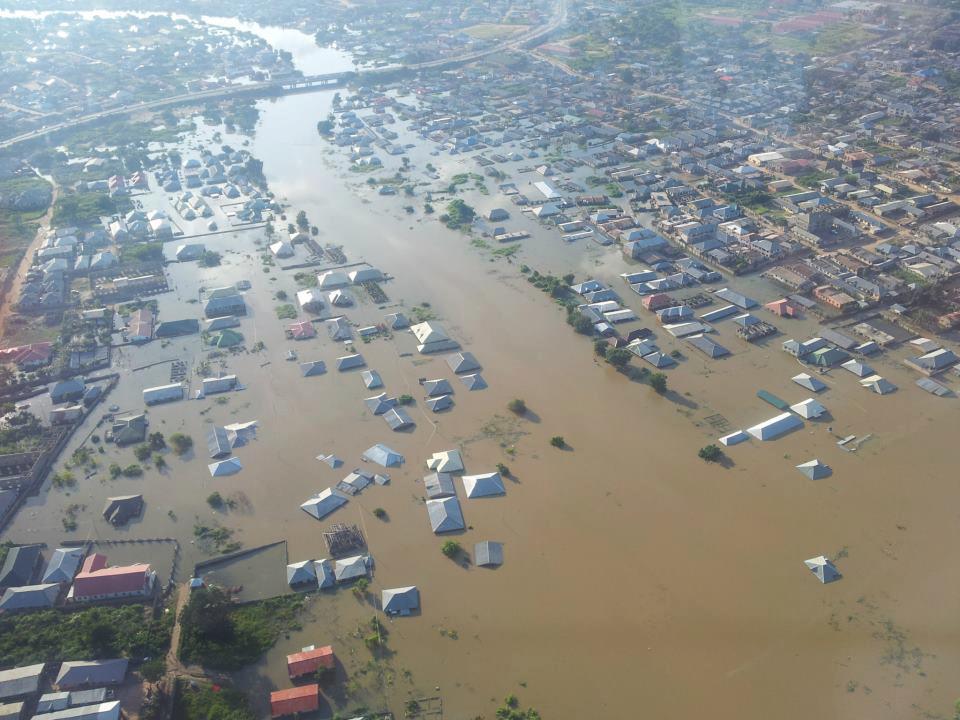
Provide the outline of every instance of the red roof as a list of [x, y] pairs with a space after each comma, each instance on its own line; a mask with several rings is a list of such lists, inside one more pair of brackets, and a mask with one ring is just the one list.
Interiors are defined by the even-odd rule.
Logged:
[[316, 336], [316, 330], [311, 322], [306, 320], [293, 323], [289, 326], [289, 329], [295, 339], [306, 339]]
[[271, 717], [276, 718], [296, 713], [314, 711], [319, 708], [319, 684], [311, 684], [278, 691], [271, 692]]
[[39, 342], [26, 345], [13, 347], [0, 350], [0, 360], [13, 362], [19, 365], [26, 364], [32, 364], [48, 362], [52, 354], [52, 342]]
[[139, 564], [117, 567], [106, 567], [106, 556], [98, 553], [94, 553], [86, 557], [80, 572], [74, 578], [73, 593], [74, 598], [80, 598], [93, 596], [140, 592], [144, 590], [150, 570], [150, 564]]
[[325, 646], [311, 650], [307, 650], [287, 656], [288, 672], [291, 679], [316, 672], [321, 666], [327, 669], [333, 669], [335, 662], [334, 652], [332, 646]]

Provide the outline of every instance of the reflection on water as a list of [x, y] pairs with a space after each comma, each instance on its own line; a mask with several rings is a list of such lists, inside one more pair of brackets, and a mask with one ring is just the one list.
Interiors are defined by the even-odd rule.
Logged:
[[[312, 75], [348, 71], [354, 69], [353, 60], [349, 53], [333, 48], [317, 46], [313, 36], [296, 29], [262, 25], [258, 23], [233, 18], [203, 15], [198, 21], [209, 25], [249, 33], [261, 38], [275, 49], [291, 53], [295, 67], [306, 75]], [[0, 10], [0, 18], [41, 20], [51, 16], [68, 15], [86, 20], [101, 19], [167, 17], [174, 21], [195, 23], [197, 18], [182, 14], [157, 11], [113, 11], [103, 10], [81, 11], [57, 10]], [[61, 32], [60, 37], [68, 36]]]

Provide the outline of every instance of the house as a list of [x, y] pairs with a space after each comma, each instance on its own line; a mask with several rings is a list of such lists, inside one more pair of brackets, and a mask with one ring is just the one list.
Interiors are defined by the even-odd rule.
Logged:
[[291, 680], [307, 675], [315, 675], [320, 669], [330, 670], [334, 669], [336, 662], [333, 647], [328, 645], [317, 648], [312, 646], [303, 649], [297, 653], [286, 655], [288, 674]]
[[464, 485], [465, 493], [468, 498], [475, 498], [501, 495], [505, 494], [505, 488], [499, 472], [492, 472], [476, 475], [463, 476], [462, 481]]
[[503, 561], [503, 546], [500, 542], [486, 541], [475, 544], [475, 548], [474, 557], [476, 565], [482, 567], [490, 567], [502, 565]]
[[8, 703], [0, 703], [0, 720], [26, 720], [25, 703], [21, 701], [22, 702]]
[[230, 476], [238, 473], [244, 468], [238, 457], [228, 457], [228, 458], [211, 463], [207, 466], [211, 477], [221, 477]]
[[71, 379], [60, 381], [52, 385], [49, 391], [51, 402], [55, 404], [76, 401], [81, 399], [85, 390], [85, 384], [83, 378], [71, 378]]
[[301, 308], [309, 312], [318, 313], [322, 311], [324, 306], [324, 297], [322, 291], [316, 288], [307, 288], [297, 292], [297, 301]]
[[12, 611], [30, 609], [50, 608], [54, 606], [62, 588], [56, 582], [36, 585], [29, 585], [7, 589], [0, 599], [0, 610], [7, 611]]
[[213, 318], [231, 315], [241, 316], [246, 315], [246, 306], [243, 298], [232, 285], [211, 290], [207, 296], [207, 301], [204, 307], [204, 313], [206, 318]]
[[0, 588], [6, 588], [24, 586], [32, 583], [37, 567], [41, 560], [41, 545], [24, 545], [10, 548], [0, 572]]
[[460, 352], [449, 356], [445, 359], [448, 365], [454, 373], [469, 373], [481, 369], [481, 366], [473, 354], [469, 352]]
[[424, 489], [425, 493], [428, 499], [433, 499], [454, 496], [456, 493], [452, 475], [445, 472], [436, 472], [423, 477]]
[[116, 526], [123, 526], [131, 520], [140, 516], [144, 505], [143, 496], [139, 494], [120, 496], [108, 498], [102, 513], [105, 520]]
[[313, 338], [317, 334], [313, 324], [309, 320], [305, 320], [292, 323], [287, 327], [293, 340], [303, 340]]
[[459, 450], [451, 450], [434, 453], [427, 461], [427, 468], [440, 473], [455, 473], [464, 471], [464, 464]]
[[808, 478], [812, 480], [817, 480], [829, 477], [832, 473], [832, 469], [817, 459], [815, 459], [795, 466], [799, 471]]
[[814, 398], [809, 398], [791, 406], [790, 409], [805, 419], [816, 419], [827, 413], [827, 409]]
[[84, 556], [84, 550], [78, 546], [68, 548], [58, 548], [54, 551], [42, 577], [42, 583], [71, 583], [80, 566]]
[[158, 324], [155, 329], [154, 335], [158, 338], [168, 338], [198, 333], [200, 329], [199, 320], [195, 319], [184, 319], [182, 320], [166, 321]]
[[383, 467], [400, 467], [405, 461], [404, 457], [384, 444], [378, 443], [365, 451], [362, 455], [363, 459], [380, 465]]
[[314, 683], [301, 686], [272, 692], [270, 696], [271, 718], [277, 718], [316, 711], [319, 707], [319, 685]]
[[459, 349], [459, 344], [450, 338], [444, 329], [437, 323], [428, 321], [411, 326], [410, 330], [414, 335], [418, 344], [418, 351], [422, 354]]
[[319, 520], [323, 518], [348, 502], [347, 496], [340, 492], [331, 488], [327, 488], [301, 505], [301, 509]]
[[181, 400], [183, 399], [184, 387], [178, 383], [171, 384], [144, 389], [142, 393], [144, 404], [149, 405]]
[[136, 344], [144, 343], [149, 341], [153, 338], [155, 318], [152, 312], [148, 308], [143, 308], [132, 313], [127, 324], [127, 337], [130, 342]]
[[817, 578], [821, 583], [826, 584], [839, 579], [842, 577], [831, 560], [830, 560], [823, 555], [803, 561], [806, 566]]
[[420, 606], [420, 600], [419, 591], [416, 586], [408, 586], [399, 588], [387, 589], [383, 590], [381, 596], [381, 601], [383, 612], [389, 615], [396, 615], [407, 616], [419, 610]]
[[68, 595], [68, 601], [81, 602], [130, 597], [150, 597], [155, 590], [157, 577], [149, 564], [140, 563], [127, 566], [107, 567], [105, 555], [93, 553], [84, 560], [80, 571], [74, 579], [73, 585]]
[[465, 527], [462, 513], [459, 502], [455, 496], [437, 499], [431, 499], [426, 501], [427, 510], [433, 532], [438, 534], [448, 532], [462, 531]]
[[18, 667], [11, 669], [0, 671], [0, 700], [6, 701], [29, 697], [38, 693], [41, 679], [45, 666], [42, 662], [34, 665]]
[[748, 433], [758, 439], [765, 441], [774, 440], [785, 434], [803, 426], [802, 420], [797, 416], [788, 412], [786, 412], [747, 429]]
[[71, 661], [63, 662], [54, 682], [54, 686], [59, 690], [70, 690], [84, 688], [108, 686], [121, 684], [125, 678], [128, 665], [128, 659], [110, 659], [106, 660], [82, 661]]
[[373, 559], [368, 555], [358, 555], [353, 557], [338, 559], [334, 565], [334, 575], [337, 582], [341, 583], [346, 582], [367, 576], [373, 564]]
[[36, 720], [120, 720], [122, 716], [120, 700], [112, 700], [98, 703], [70, 707], [52, 712], [33, 715]]
[[815, 287], [813, 293], [814, 297], [825, 304], [842, 312], [846, 312], [855, 309], [858, 305], [856, 300], [845, 292], [839, 291], [827, 285]]
[[146, 438], [147, 423], [145, 415], [138, 414], [114, 419], [111, 429], [111, 436], [114, 442], [119, 446], [142, 442]]
[[310, 560], [289, 564], [287, 566], [287, 582], [291, 587], [295, 587], [306, 584], [317, 585], [317, 579], [314, 562]]

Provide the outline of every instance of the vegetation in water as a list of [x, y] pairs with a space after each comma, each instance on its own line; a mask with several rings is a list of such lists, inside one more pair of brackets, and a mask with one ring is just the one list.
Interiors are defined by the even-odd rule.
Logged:
[[708, 444], [700, 449], [698, 453], [698, 457], [709, 462], [717, 462], [722, 458], [724, 453], [720, 447], [715, 444]]
[[444, 555], [449, 558], [454, 558], [460, 554], [462, 550], [461, 544], [453, 540], [448, 540], [442, 545], [441, 550]]
[[188, 663], [195, 663], [211, 669], [231, 671], [239, 669], [254, 662], [273, 646], [281, 634], [299, 629], [298, 615], [303, 603], [302, 595], [287, 595], [242, 605], [234, 604], [225, 590], [217, 587], [196, 589], [180, 615], [181, 630], [180, 659]]
[[515, 398], [509, 402], [507, 408], [516, 415], [524, 415], [528, 409], [524, 400], [520, 398]]
[[40, 610], [27, 613], [6, 613], [0, 616], [0, 653], [5, 667], [42, 662], [57, 662], [65, 660], [88, 660], [121, 657], [141, 658], [164, 656], [169, 646], [174, 614], [159, 607], [157, 611], [140, 604], [115, 607], [101, 606], [65, 612], [57, 610]]

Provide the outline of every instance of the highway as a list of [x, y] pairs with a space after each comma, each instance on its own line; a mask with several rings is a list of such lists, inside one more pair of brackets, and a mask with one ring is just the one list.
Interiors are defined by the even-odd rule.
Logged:
[[459, 56], [403, 66], [306, 77], [288, 81], [258, 82], [210, 89], [127, 105], [90, 114], [40, 128], [0, 141], [0, 150], [79, 126], [107, 119], [121, 117], [135, 112], [150, 111], [172, 106], [243, 96], [261, 96], [280, 95], [292, 92], [306, 92], [328, 88], [349, 79], [357, 79], [398, 72], [442, 69], [476, 61], [490, 55], [516, 49], [539, 41], [561, 27], [567, 20], [569, 0], [557, 0], [551, 19], [547, 24], [532, 29], [488, 48]]

